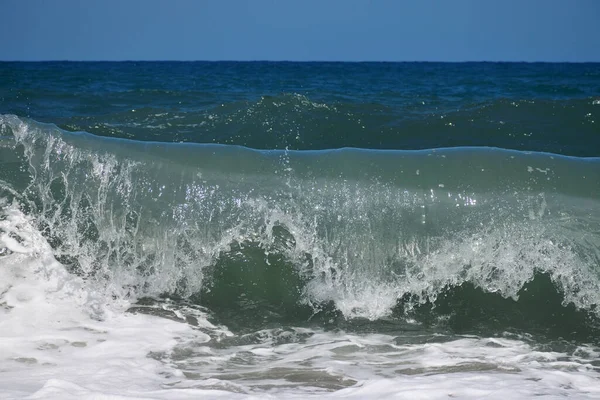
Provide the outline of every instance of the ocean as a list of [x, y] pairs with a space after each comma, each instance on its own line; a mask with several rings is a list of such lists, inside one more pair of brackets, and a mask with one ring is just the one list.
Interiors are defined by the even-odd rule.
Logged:
[[600, 64], [486, 63], [117, 62], [1, 62], [0, 67], [0, 397], [4, 399], [273, 399], [346, 398], [458, 399], [600, 398]]

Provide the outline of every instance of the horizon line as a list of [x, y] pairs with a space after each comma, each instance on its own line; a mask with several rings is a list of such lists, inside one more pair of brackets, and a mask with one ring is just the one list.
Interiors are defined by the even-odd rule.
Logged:
[[191, 63], [195, 62], [218, 63], [222, 62], [253, 63], [453, 63], [457, 64], [462, 63], [521, 63], [534, 64], [538, 63], [553, 64], [579, 64], [600, 63], [600, 60], [594, 61], [547, 61], [541, 60], [537, 61], [495, 60], [463, 60], [459, 61], [425, 60], [331, 60], [289, 60], [283, 59], [279, 60], [263, 59], [252, 60], [242, 59], [161, 59], [95, 59], [83, 60], [73, 59], [50, 59], [28, 60], [9, 59], [5, 60], [0, 59], [0, 63], [42, 63], [49, 62], [80, 63], [91, 62], [95, 63], [108, 62], [172, 62]]

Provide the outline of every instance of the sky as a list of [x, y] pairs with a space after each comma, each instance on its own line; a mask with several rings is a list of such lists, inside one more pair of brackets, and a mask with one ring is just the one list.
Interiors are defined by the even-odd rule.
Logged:
[[565, 61], [571, 62], [600, 61], [600, 0], [169, 0], [0, 0], [0, 60], [276, 60], [309, 61]]

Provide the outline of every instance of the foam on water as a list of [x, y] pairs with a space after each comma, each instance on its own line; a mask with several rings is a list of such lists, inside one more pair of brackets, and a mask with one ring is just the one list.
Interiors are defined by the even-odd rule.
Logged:
[[4, 249], [4, 254], [0, 256], [0, 338], [0, 393], [2, 398], [89, 398], [95, 393], [104, 394], [108, 399], [112, 393], [121, 394], [158, 389], [168, 380], [164, 376], [176, 376], [167, 366], [147, 357], [149, 352], [169, 350], [176, 342], [175, 338], [193, 334], [196, 340], [201, 340], [202, 335], [191, 330], [187, 325], [156, 317], [124, 313], [127, 303], [110, 300], [101, 288], [91, 286], [85, 281], [68, 273], [53, 257], [52, 249], [26, 216], [14, 205], [3, 204], [0, 222], [0, 247]]

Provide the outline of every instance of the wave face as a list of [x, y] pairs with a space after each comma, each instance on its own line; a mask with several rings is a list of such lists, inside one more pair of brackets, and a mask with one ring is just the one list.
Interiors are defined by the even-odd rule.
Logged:
[[[355, 321], [418, 320], [436, 325], [444, 321], [454, 330], [523, 328], [593, 338], [598, 332], [597, 321], [600, 298], [600, 159], [466, 146], [417, 151], [368, 150], [352, 148], [316, 151], [257, 150], [231, 145], [172, 144], [104, 138], [85, 133], [74, 133], [11, 115], [0, 116], [0, 197], [4, 208], [13, 202], [32, 218], [53, 248], [55, 257], [72, 272], [108, 290], [109, 295], [137, 299], [164, 295], [180, 297], [207, 307], [229, 322], [242, 325], [251, 321], [318, 320], [347, 324]], [[8, 242], [20, 242], [18, 235], [0, 231], [0, 257], [11, 252]]]

